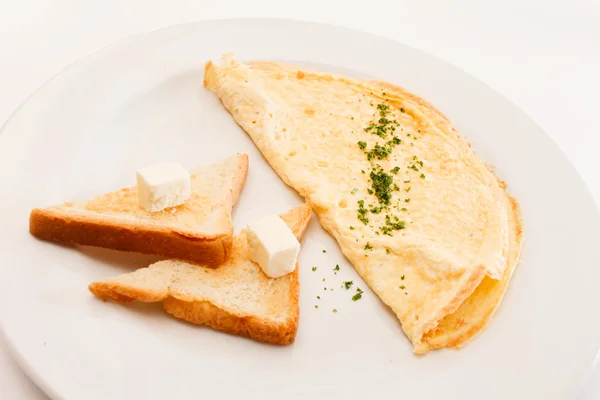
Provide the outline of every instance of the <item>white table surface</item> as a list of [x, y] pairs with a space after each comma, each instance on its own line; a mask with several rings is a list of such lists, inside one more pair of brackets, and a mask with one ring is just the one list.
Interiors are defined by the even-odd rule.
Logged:
[[[33, 91], [68, 64], [96, 50], [127, 36], [183, 22], [218, 18], [277, 17], [317, 21], [350, 27], [392, 38], [435, 55], [460, 67], [481, 79], [525, 110], [561, 147], [582, 175], [596, 199], [600, 201], [600, 69], [600, 0], [512, 0], [492, 1], [470, 0], [377, 0], [373, 1], [283, 0], [212, 0], [20, 0], [16, 1], [0, 1], [0, 124], [4, 121]], [[8, 353], [5, 342], [0, 338], [0, 398], [10, 400], [41, 400], [47, 398], [19, 368]], [[600, 368], [596, 369], [581, 395], [581, 399], [600, 399]]]

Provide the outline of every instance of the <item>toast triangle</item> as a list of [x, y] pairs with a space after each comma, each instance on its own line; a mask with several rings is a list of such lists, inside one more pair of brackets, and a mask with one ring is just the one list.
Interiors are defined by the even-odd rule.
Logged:
[[[208, 268], [179, 261], [161, 261], [131, 273], [89, 285], [89, 290], [98, 297], [124, 303], [136, 300], [144, 302], [162, 302], [166, 311], [176, 317], [192, 323], [210, 326], [214, 329], [268, 343], [283, 345], [293, 343], [297, 331], [299, 314], [299, 298], [298, 264], [292, 273], [276, 279], [270, 278], [263, 273], [259, 266], [249, 259], [246, 232], [245, 228], [238, 236], [234, 237], [231, 255], [228, 260], [217, 269]], [[311, 208], [305, 204], [280, 215], [297, 238], [301, 239], [311, 217]]]
[[184, 205], [150, 213], [139, 207], [136, 187], [125, 188], [78, 203], [68, 202], [57, 206], [32, 210], [30, 217], [30, 233], [38, 238], [51, 241], [95, 246], [157, 255], [170, 258], [182, 259], [215, 267], [226, 259], [231, 249], [233, 232], [231, 212], [245, 181], [248, 165], [247, 154], [236, 154], [227, 158], [191, 172], [192, 195]]

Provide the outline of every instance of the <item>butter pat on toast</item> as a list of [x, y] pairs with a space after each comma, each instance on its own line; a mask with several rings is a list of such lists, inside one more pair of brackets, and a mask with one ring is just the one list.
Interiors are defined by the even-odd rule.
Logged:
[[215, 267], [226, 259], [231, 249], [233, 233], [231, 218], [232, 207], [236, 203], [245, 182], [248, 166], [247, 154], [237, 154], [191, 172], [191, 196], [184, 204], [157, 212], [148, 212], [139, 206], [137, 187], [126, 188], [79, 203], [68, 202], [57, 206], [32, 210], [30, 217], [30, 233], [38, 238], [57, 242], [96, 246], [120, 250], [144, 253], [185, 260]]
[[[126, 303], [135, 300], [145, 302], [162, 302], [166, 311], [176, 317], [195, 324], [206, 325], [221, 331], [251, 338], [258, 341], [282, 345], [290, 344], [294, 341], [298, 326], [299, 302], [298, 264], [293, 272], [276, 279], [267, 277], [258, 265], [251, 261], [246, 228], [234, 238], [230, 256], [225, 263], [214, 269], [178, 261], [161, 261], [131, 273], [89, 285], [89, 290], [98, 297]], [[311, 216], [311, 208], [305, 204], [279, 215], [300, 242]]]

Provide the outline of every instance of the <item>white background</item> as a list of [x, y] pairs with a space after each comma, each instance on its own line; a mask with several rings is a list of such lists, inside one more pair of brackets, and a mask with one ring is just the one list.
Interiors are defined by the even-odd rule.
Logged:
[[[367, 1], [285, 0], [215, 0], [211, 1], [195, 0], [0, 0], [0, 124], [4, 121], [34, 90], [67, 65], [92, 52], [127, 36], [179, 23], [204, 19], [250, 17], [282, 17], [331, 23], [390, 37], [449, 61], [484, 81], [522, 108], [558, 143], [582, 175], [596, 199], [600, 200], [600, 25], [600, 0], [504, 0], [500, 1], [466, 0], [371, 0]], [[0, 399], [47, 399], [21, 371], [7, 353], [6, 345], [0, 338]], [[600, 370], [593, 375], [582, 399], [600, 399]], [[568, 204], [557, 217], [568, 218]], [[600, 314], [593, 311], [591, 318]]]

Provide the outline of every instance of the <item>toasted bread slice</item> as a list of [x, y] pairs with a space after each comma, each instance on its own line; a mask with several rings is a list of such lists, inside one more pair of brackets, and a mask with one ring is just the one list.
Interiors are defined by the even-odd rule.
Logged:
[[[146, 302], [155, 302], [164, 301], [164, 307], [167, 312], [178, 318], [197, 324], [206, 325], [218, 330], [251, 338], [258, 341], [282, 345], [290, 344], [294, 341], [298, 326], [299, 308], [298, 298], [299, 294], [298, 267], [291, 273], [280, 278], [272, 279], [265, 275], [259, 266], [250, 260], [245, 229], [234, 239], [230, 258], [217, 269], [207, 268], [178, 261], [162, 261], [145, 268], [104, 281], [92, 283], [88, 288], [95, 296], [120, 302], [129, 302], [135, 300]], [[311, 217], [310, 207], [305, 204], [280, 215], [293, 232], [297, 239], [301, 239]]]
[[79, 203], [69, 203], [42, 209], [33, 209], [30, 215], [30, 233], [38, 238], [58, 242], [96, 246], [126, 251], [138, 252], [191, 261], [205, 265], [216, 266], [226, 259], [231, 249], [233, 232], [231, 212], [245, 181], [248, 165], [247, 154], [237, 154], [191, 172], [192, 195], [184, 205], [150, 213], [139, 207], [136, 187], [126, 188]]

